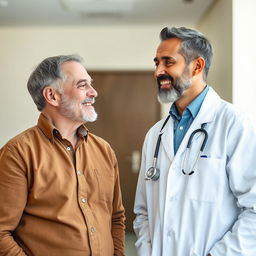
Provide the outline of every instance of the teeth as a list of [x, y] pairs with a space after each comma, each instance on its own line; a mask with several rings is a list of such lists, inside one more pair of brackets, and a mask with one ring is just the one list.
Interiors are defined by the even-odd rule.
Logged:
[[163, 85], [170, 84], [170, 81], [166, 80], [162, 81], [160, 81], [160, 84]]

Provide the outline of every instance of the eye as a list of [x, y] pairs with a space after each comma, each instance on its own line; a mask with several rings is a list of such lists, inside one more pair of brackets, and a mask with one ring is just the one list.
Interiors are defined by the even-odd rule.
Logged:
[[77, 85], [77, 88], [82, 88], [86, 86], [86, 83], [81, 83]]
[[159, 62], [154, 62], [155, 66], [157, 67], [159, 64]]
[[171, 60], [165, 60], [165, 64], [166, 66], [170, 66], [174, 64], [175, 64], [175, 62]]

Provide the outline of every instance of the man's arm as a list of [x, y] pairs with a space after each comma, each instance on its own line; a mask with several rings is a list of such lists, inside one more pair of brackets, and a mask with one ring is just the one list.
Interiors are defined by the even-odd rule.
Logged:
[[256, 132], [254, 127], [250, 121], [246, 120], [238, 120], [232, 127], [229, 133], [228, 142], [228, 153], [226, 171], [229, 178], [229, 185], [237, 202], [238, 206], [241, 210], [240, 214], [237, 219], [232, 228], [224, 235], [222, 239], [215, 244], [209, 253], [215, 256], [245, 256], [243, 255], [254, 256], [256, 252], [256, 239], [255, 241], [256, 233], [256, 159], [255, 155], [256, 149]]
[[24, 256], [26, 255], [20, 246], [16, 242], [13, 238], [12, 233], [18, 225], [27, 201], [27, 181], [24, 168], [18, 160], [20, 158], [17, 153], [6, 146], [0, 150], [0, 255], [9, 255]]
[[124, 252], [125, 229], [125, 217], [124, 208], [122, 202], [122, 196], [120, 187], [119, 172], [117, 163], [116, 161], [115, 167], [115, 171], [116, 175], [115, 180], [114, 197], [113, 201], [112, 226], [112, 234], [114, 246], [114, 255], [118, 256], [122, 256], [125, 255]]

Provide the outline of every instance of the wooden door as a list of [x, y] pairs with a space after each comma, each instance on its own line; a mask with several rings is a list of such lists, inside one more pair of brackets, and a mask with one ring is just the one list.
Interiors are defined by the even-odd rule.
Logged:
[[156, 98], [157, 90], [152, 72], [90, 72], [93, 79], [93, 86], [98, 92], [98, 97], [96, 100], [95, 108], [98, 114], [98, 120], [93, 123], [87, 124], [88, 129], [93, 133], [103, 138], [110, 143], [116, 154], [118, 160], [120, 172], [120, 177], [123, 200], [126, 212], [126, 230], [132, 233], [132, 223], [135, 217], [133, 213], [134, 200], [140, 161], [140, 155], [145, 135], [148, 130], [160, 117], [160, 107]]

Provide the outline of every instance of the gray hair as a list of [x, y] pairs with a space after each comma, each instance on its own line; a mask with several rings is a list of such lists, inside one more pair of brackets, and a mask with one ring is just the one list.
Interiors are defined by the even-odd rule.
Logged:
[[206, 80], [211, 63], [213, 53], [212, 51], [212, 47], [209, 41], [203, 34], [198, 31], [190, 29], [183, 27], [178, 28], [174, 27], [170, 28], [166, 27], [165, 26], [160, 33], [160, 37], [161, 41], [162, 41], [173, 38], [177, 38], [181, 40], [182, 41], [181, 46], [180, 53], [184, 58], [187, 64], [188, 64], [195, 59], [199, 57], [200, 57], [204, 58], [205, 62], [205, 64], [203, 78], [206, 82]]
[[42, 111], [46, 104], [45, 99], [42, 93], [43, 89], [47, 86], [51, 86], [51, 87], [56, 89], [60, 92], [64, 91], [62, 87], [64, 80], [65, 82], [66, 77], [61, 68], [63, 63], [71, 61], [75, 61], [82, 64], [83, 60], [79, 55], [60, 55], [58, 56], [49, 57], [43, 60], [35, 69], [30, 76], [28, 80], [27, 85], [28, 90], [32, 97], [39, 111]]

